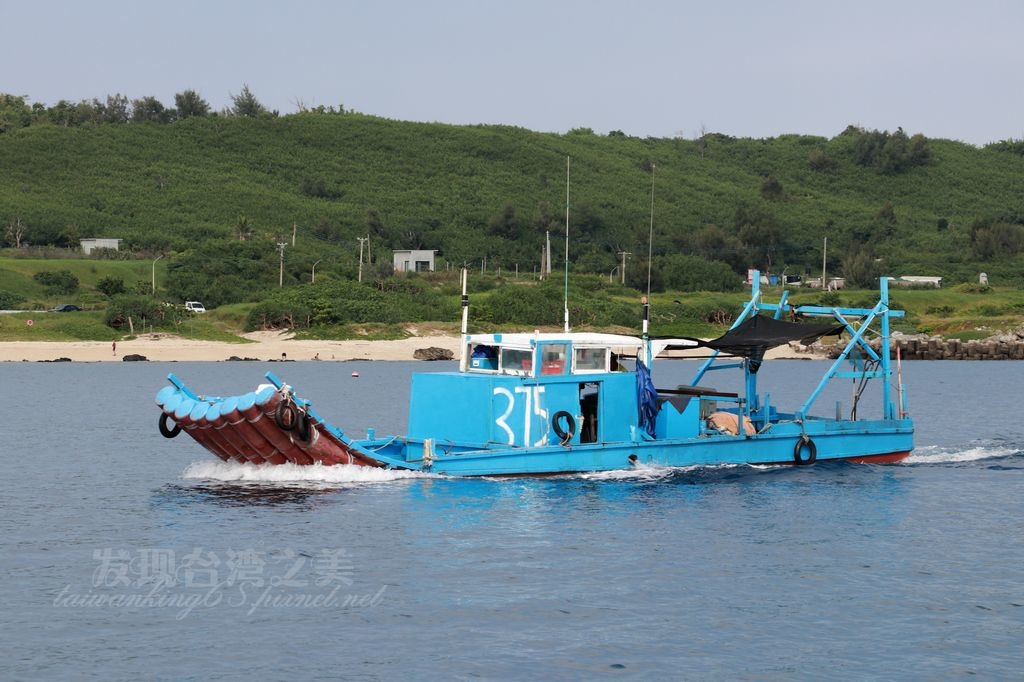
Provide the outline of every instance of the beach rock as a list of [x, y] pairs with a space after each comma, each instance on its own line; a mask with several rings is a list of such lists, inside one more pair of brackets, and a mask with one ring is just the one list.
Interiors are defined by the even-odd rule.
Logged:
[[413, 355], [414, 359], [427, 361], [448, 360], [454, 359], [454, 353], [447, 349], [436, 347], [428, 347], [415, 350]]
[[60, 357], [52, 360], [41, 360], [38, 362], [69, 362], [73, 361], [69, 358], [65, 357]]
[[226, 361], [258, 361], [258, 358], [246, 357], [240, 357], [233, 355], [226, 359]]
[[140, 354], [127, 354], [122, 357], [123, 362], [148, 361], [148, 358]]

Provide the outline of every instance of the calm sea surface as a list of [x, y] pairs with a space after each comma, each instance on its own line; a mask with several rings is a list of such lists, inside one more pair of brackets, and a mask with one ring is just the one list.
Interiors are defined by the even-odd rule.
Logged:
[[[198, 391], [223, 395], [250, 390], [273, 368], [331, 419], [359, 434], [369, 425], [384, 433], [403, 430], [410, 372], [452, 367], [443, 363], [305, 363], [0, 364], [0, 575], [0, 676], [4, 679], [200, 680], [599, 679], [1018, 679], [1024, 664], [1024, 434], [1019, 403], [1024, 364], [993, 362], [905, 363], [903, 373], [917, 427], [917, 450], [904, 465], [678, 469], [533, 480], [459, 480], [343, 468], [259, 468], [221, 463], [184, 436], [170, 442], [159, 435], [153, 397], [172, 370]], [[761, 381], [779, 407], [793, 407], [809, 393], [825, 365], [819, 362], [778, 361], [765, 364]], [[850, 409], [851, 384], [842, 382], [819, 404], [818, 414]], [[677, 362], [655, 376], [659, 385], [675, 385], [692, 375], [694, 364]]]

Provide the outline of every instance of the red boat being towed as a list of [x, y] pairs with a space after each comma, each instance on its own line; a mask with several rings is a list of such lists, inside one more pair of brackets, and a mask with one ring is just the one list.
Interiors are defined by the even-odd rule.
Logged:
[[183, 431], [222, 460], [258, 464], [350, 464], [379, 467], [383, 464], [366, 458], [350, 449], [304, 402], [295, 400], [287, 386], [260, 385], [255, 392], [222, 398], [198, 396], [172, 377], [173, 386], [167, 386], [158, 393], [156, 401], [162, 410], [159, 421], [160, 433], [171, 439]]

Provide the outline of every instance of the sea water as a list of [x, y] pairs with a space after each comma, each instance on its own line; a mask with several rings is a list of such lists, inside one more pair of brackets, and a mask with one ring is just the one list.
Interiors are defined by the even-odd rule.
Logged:
[[[654, 469], [541, 479], [461, 479], [345, 467], [259, 467], [221, 463], [185, 436], [170, 441], [159, 436], [154, 396], [172, 370], [199, 392], [224, 395], [251, 390], [271, 368], [352, 434], [401, 432], [406, 422], [406, 393], [411, 371], [450, 369], [452, 363], [0, 363], [0, 462], [0, 668], [3, 679], [339, 679], [729, 679], [1016, 679], [1024, 663], [1024, 439], [1017, 400], [1022, 367], [1017, 363], [905, 362], [902, 373], [917, 431], [915, 453], [901, 465], [820, 464], [812, 467], [721, 467]], [[777, 361], [764, 365], [760, 380], [781, 410], [804, 401], [827, 364], [815, 361]], [[814, 406], [822, 414], [848, 413], [856, 387], [842, 380]], [[657, 370], [658, 385], [686, 383], [696, 365], [682, 362]], [[870, 385], [859, 411], [866, 417], [879, 404]], [[724, 391], [738, 388], [724, 373], [706, 381]]]

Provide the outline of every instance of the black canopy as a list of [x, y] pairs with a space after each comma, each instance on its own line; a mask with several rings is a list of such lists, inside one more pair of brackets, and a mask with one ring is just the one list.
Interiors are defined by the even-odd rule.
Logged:
[[760, 358], [766, 350], [797, 340], [807, 344], [823, 336], [837, 335], [845, 329], [845, 325], [823, 325], [788, 322], [761, 315], [754, 315], [719, 338], [707, 341], [701, 341], [700, 345], [734, 355]]
[[756, 371], [767, 350], [795, 340], [803, 341], [806, 345], [823, 336], [837, 335], [845, 329], [845, 325], [823, 325], [788, 322], [761, 315], [754, 315], [719, 338], [706, 341], [692, 338], [699, 346], [714, 349], [731, 355], [751, 358], [752, 370]]

